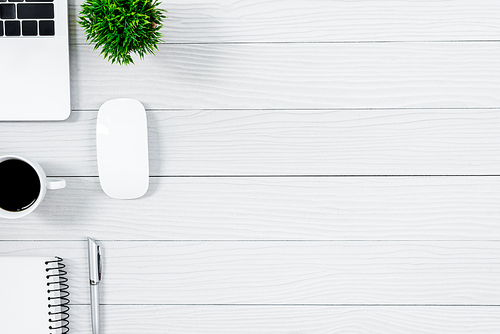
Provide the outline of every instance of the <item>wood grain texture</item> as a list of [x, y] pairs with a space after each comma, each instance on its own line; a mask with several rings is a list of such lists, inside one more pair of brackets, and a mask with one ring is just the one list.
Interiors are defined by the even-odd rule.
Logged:
[[276, 109], [361, 108], [450, 108], [500, 107], [500, 73], [500, 43], [380, 43], [364, 44], [277, 44], [161, 45], [156, 57], [149, 57], [133, 66], [111, 65], [89, 46], [75, 45], [70, 48], [72, 105], [73, 110], [97, 110], [105, 100], [127, 96], [141, 101], [149, 109]]
[[[150, 164], [150, 175], [155, 176], [291, 175], [498, 175], [500, 170], [500, 113], [496, 110], [336, 110], [314, 111], [310, 110], [254, 111], [217, 110], [211, 111], [148, 111]], [[70, 176], [97, 176], [96, 145], [95, 140], [96, 112], [74, 112], [68, 121], [35, 123], [0, 123], [0, 154], [16, 154], [29, 156], [41, 164], [49, 175]]]
[[[177, 305], [173, 306], [155, 305], [105, 305], [101, 307], [104, 332], [110, 334], [137, 333], [163, 334], [168, 332], [174, 334], [195, 334], [204, 333], [208, 334], [233, 333], [250, 334], [273, 333], [277, 334], [304, 333], [326, 334], [339, 333], [391, 334], [408, 333], [429, 334], [433, 333], [466, 334], [497, 334], [500, 330], [499, 307], [373, 307], [291, 306], [213, 306]], [[86, 334], [90, 332], [90, 310], [88, 306], [73, 305], [71, 311], [71, 333]]]
[[151, 178], [150, 189], [144, 198], [131, 201], [111, 199], [102, 192], [97, 178], [68, 178], [66, 189], [48, 193], [43, 203], [30, 215], [14, 222], [2, 223], [1, 238], [5, 240], [23, 240], [38, 239], [72, 240], [88, 235], [101, 239], [142, 240], [498, 240], [500, 233], [499, 224], [500, 178], [496, 177], [368, 178], [244, 178]]
[[[164, 2], [161, 7], [169, 11], [163, 30], [164, 40], [168, 43], [215, 43], [238, 42], [305, 42], [360, 41], [402, 41], [469, 40], [497, 40], [500, 33], [500, 8], [494, 0], [467, 0], [413, 1], [389, 0], [380, 1], [282, 0], [248, 0], [244, 1], [232, 0], [175, 0]], [[70, 0], [70, 30], [72, 43], [82, 43], [86, 40], [81, 29], [75, 23], [79, 7], [83, 0]]]
[[[500, 255], [500, 242], [403, 241], [394, 242], [380, 241], [322, 242], [300, 241], [205, 242], [185, 241], [181, 242], [153, 241], [98, 241], [102, 247], [104, 267], [101, 302], [107, 304], [189, 304], [318, 305], [402, 305], [497, 305], [500, 298], [500, 265], [498, 259]], [[89, 304], [88, 271], [86, 241], [77, 241], [22, 242], [5, 241], [0, 244], [0, 255], [58, 255], [65, 258], [71, 284], [72, 304]]]
[[[68, 188], [50, 193], [36, 212], [21, 220], [0, 222], [0, 255], [59, 255], [65, 258], [70, 279], [72, 304], [72, 333], [90, 333], [86, 236], [95, 237], [103, 247], [102, 318], [105, 333], [455, 333], [500, 333], [499, 197], [500, 143], [499, 129], [500, 87], [500, 6], [492, 0], [378, 1], [264, 0], [188, 0], [163, 3], [170, 15], [164, 27], [165, 41], [156, 55], [129, 67], [111, 66], [87, 45], [75, 21], [81, 0], [70, 0], [72, 117], [65, 123], [0, 123], [0, 154], [13, 153], [33, 157], [52, 175], [67, 176]], [[96, 111], [108, 99], [127, 96], [142, 101], [148, 110], [152, 182], [147, 196], [135, 201], [116, 201], [103, 194], [98, 183], [94, 139]]]

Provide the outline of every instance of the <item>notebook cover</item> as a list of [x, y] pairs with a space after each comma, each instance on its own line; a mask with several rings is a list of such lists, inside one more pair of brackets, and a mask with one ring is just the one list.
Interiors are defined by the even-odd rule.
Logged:
[[[58, 299], [61, 295], [58, 291], [49, 293], [49, 290], [58, 290], [58, 284], [46, 285], [51, 282], [57, 282], [60, 278], [56, 275], [59, 271], [51, 268], [57, 267], [57, 258], [37, 257], [0, 257], [0, 312], [1, 316], [0, 327], [0, 333], [33, 334], [66, 333], [65, 329], [51, 330], [51, 327], [57, 327], [61, 324], [49, 320], [55, 318], [48, 313], [58, 311], [54, 306], [61, 303]], [[55, 261], [49, 263], [46, 261]]]

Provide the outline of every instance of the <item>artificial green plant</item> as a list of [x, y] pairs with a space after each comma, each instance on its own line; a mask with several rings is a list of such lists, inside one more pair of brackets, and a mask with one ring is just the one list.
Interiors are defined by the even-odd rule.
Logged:
[[162, 3], [157, 0], [85, 0], [81, 7], [77, 22], [82, 26], [87, 37], [87, 42], [95, 45], [94, 50], [101, 48], [101, 55], [113, 63], [128, 65], [133, 63], [132, 54], [137, 54], [142, 60], [146, 54], [153, 54], [158, 49], [157, 44], [162, 42], [160, 30], [163, 25], [166, 11], [157, 7]]

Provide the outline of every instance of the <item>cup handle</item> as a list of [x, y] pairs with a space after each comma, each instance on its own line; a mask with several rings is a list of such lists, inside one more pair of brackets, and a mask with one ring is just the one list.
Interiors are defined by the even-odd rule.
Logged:
[[54, 178], [47, 178], [47, 189], [53, 190], [58, 189], [62, 189], [66, 187], [66, 182], [64, 179]]

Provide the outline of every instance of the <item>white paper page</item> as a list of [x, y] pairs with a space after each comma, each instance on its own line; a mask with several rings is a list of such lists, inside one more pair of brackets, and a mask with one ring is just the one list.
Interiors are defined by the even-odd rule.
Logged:
[[0, 257], [0, 333], [33, 334], [43, 334], [50, 333], [49, 326], [49, 306], [47, 280], [47, 275], [45, 261], [52, 259], [36, 257]]

